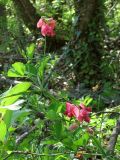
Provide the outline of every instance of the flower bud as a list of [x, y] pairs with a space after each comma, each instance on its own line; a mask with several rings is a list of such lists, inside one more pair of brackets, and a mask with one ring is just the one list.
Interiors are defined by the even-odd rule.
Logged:
[[78, 124], [76, 123], [74, 123], [70, 125], [68, 129], [68, 130], [73, 131], [78, 128]]

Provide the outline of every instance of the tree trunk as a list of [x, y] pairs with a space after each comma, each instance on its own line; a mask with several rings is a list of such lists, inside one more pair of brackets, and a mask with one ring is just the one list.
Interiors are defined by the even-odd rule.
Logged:
[[0, 52], [4, 52], [2, 51], [6, 50], [6, 45], [7, 41], [6, 43], [7, 35], [7, 20], [6, 11], [5, 4], [2, 2], [0, 2]]
[[36, 27], [37, 21], [38, 21], [40, 17], [39, 16], [36, 12], [36, 10], [33, 6], [31, 2], [28, 0], [13, 0], [15, 6], [18, 10], [19, 11], [19, 15], [24, 22], [27, 27], [32, 31], [34, 31], [35, 34], [36, 31]]
[[[36, 38], [38, 38], [40, 34], [40, 32], [37, 28], [37, 23], [40, 17], [36, 12], [36, 10], [30, 2], [29, 0], [13, 0], [16, 10], [17, 8], [17, 13], [19, 17], [23, 20], [24, 24], [28, 27], [30, 31], [33, 31], [33, 35], [34, 34]], [[47, 41], [47, 49], [48, 53], [50, 51], [55, 51], [59, 49], [63, 46], [65, 45], [65, 40], [61, 39], [56, 38], [58, 37], [49, 38], [48, 36]]]
[[74, 34], [73, 39], [70, 44], [71, 53], [70, 54], [70, 60], [73, 64], [73, 68], [76, 79], [76, 83], [79, 83], [84, 82], [88, 84], [94, 84], [96, 81], [101, 79], [101, 71], [100, 67], [102, 54], [102, 49], [101, 45], [102, 41], [100, 31], [100, 23], [103, 17], [103, 13], [101, 10], [102, 6], [100, 0], [75, 0], [74, 3], [76, 14], [76, 21]]

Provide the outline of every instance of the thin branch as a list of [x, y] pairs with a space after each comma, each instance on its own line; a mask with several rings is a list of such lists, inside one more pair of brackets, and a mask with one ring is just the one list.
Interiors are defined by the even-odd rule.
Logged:
[[[72, 153], [75, 154], [73, 151], [69, 152], [59, 153], [45, 154], [33, 153], [35, 152], [27, 151], [12, 151], [7, 157], [2, 160], [6, 160], [13, 154], [22, 154], [26, 155], [39, 156], [53, 156], [64, 155], [68, 155]], [[90, 154], [92, 153], [86, 153], [82, 152], [81, 154], [85, 155], [98, 156], [102, 156], [102, 154], [98, 154], [94, 153]]]
[[33, 126], [30, 130], [25, 132], [16, 139], [16, 144], [19, 144], [22, 140], [23, 142], [23, 138], [24, 139], [32, 132], [36, 129], [36, 126]]
[[114, 153], [115, 146], [117, 142], [118, 135], [120, 134], [120, 116], [118, 120], [117, 119], [116, 127], [114, 129], [110, 138], [110, 141], [109, 141], [107, 149], [108, 149], [108, 150], [111, 154]]
[[116, 1], [110, 9], [106, 15], [107, 17], [111, 12], [116, 6], [118, 2]]
[[100, 112], [93, 113], [93, 115], [100, 114], [100, 113], [103, 114], [107, 114], [112, 113], [110, 114], [114, 113], [120, 115], [120, 112], [108, 111], [98, 111]]
[[12, 151], [8, 156], [3, 159], [3, 160], [7, 160], [12, 154], [22, 154], [26, 155], [39, 156], [56, 156], [66, 154], [70, 154], [72, 152], [65, 153], [61, 153], [47, 154], [40, 154], [29, 151]]

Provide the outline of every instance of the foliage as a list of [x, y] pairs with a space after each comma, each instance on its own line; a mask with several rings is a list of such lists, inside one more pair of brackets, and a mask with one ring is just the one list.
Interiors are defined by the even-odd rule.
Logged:
[[[111, 133], [110, 129], [114, 126], [116, 117], [109, 119], [109, 117], [101, 113], [92, 113], [91, 117], [91, 121], [88, 125], [86, 122], [78, 123], [77, 129], [70, 130], [70, 126], [77, 122], [75, 119], [72, 119], [64, 115], [65, 109], [65, 105], [66, 101], [69, 101], [69, 98], [64, 98], [59, 95], [55, 95], [48, 90], [47, 83], [48, 83], [47, 78], [49, 76], [51, 69], [52, 59], [49, 55], [41, 56], [36, 61], [36, 63], [33, 62], [32, 58], [34, 54], [33, 44], [26, 48], [27, 52], [25, 53], [26, 63], [19, 62], [15, 62], [8, 71], [8, 77], [12, 77], [23, 78], [22, 83], [19, 78], [19, 83], [12, 87], [7, 91], [1, 95], [0, 100], [0, 104], [1, 120], [0, 127], [3, 132], [0, 133], [1, 147], [1, 158], [9, 157], [9, 159], [34, 159], [35, 157], [38, 159], [71, 159], [75, 158], [83, 157], [83, 159], [90, 158], [94, 158], [98, 156], [107, 158], [112, 159], [112, 156], [107, 154], [106, 146], [108, 142], [107, 138]], [[89, 104], [93, 105], [93, 99], [89, 96], [76, 100], [72, 100], [74, 104], [78, 105], [82, 102], [84, 104], [88, 106]], [[19, 139], [23, 133], [27, 133], [28, 129], [32, 131], [24, 138], [20, 140]], [[119, 154], [118, 149], [115, 153]]]
[[[69, 43], [63, 52], [66, 56], [63, 60], [66, 66], [62, 65], [56, 69], [56, 65], [60, 62], [61, 58], [56, 52], [52, 53], [46, 53], [46, 36], [52, 36], [48, 32], [48, 28], [52, 33], [55, 26], [51, 30], [50, 25], [45, 30], [47, 34], [43, 34], [45, 39], [40, 38], [39, 44], [36, 44], [31, 30], [30, 32], [21, 19], [20, 21], [16, 18], [17, 12], [13, 6], [13, 4], [10, 0], [6, 0], [4, 6], [7, 12], [7, 17], [4, 13], [4, 17], [7, 18], [7, 25], [6, 33], [10, 33], [5, 37], [7, 42], [2, 44], [0, 50], [6, 52], [14, 51], [15, 53], [19, 53], [22, 58], [14, 61], [11, 65], [7, 72], [3, 71], [2, 74], [7, 77], [8, 81], [12, 79], [13, 83], [9, 88], [5, 87], [5, 91], [0, 96], [0, 159], [4, 160], [8, 159], [13, 160], [21, 159], [54, 160], [70, 160], [81, 159], [85, 160], [90, 159], [104, 159], [115, 160], [120, 159], [120, 138], [118, 138], [115, 149], [114, 154], [110, 154], [107, 148], [113, 128], [114, 128], [118, 119], [120, 110], [119, 89], [119, 64], [118, 31], [118, 21], [120, 17], [119, 9], [119, 4], [115, 1], [116, 12], [113, 4], [110, 8], [111, 0], [106, 0], [105, 4], [107, 12], [104, 18], [106, 26], [101, 26], [99, 36], [92, 30], [96, 28], [96, 24], [91, 24], [87, 39], [89, 42], [89, 46], [83, 41], [79, 40], [76, 44], [72, 38], [76, 33], [78, 39], [81, 33], [74, 30], [78, 19], [75, 14], [74, 1], [61, 1], [55, 0], [51, 1], [37, 0], [35, 1], [31, 0], [31, 3], [35, 6], [37, 11], [42, 16], [53, 17], [57, 20], [56, 33], [57, 38], [62, 38], [75, 44], [75, 48], [70, 48], [71, 43]], [[101, 63], [99, 67], [104, 75], [98, 82], [96, 79], [99, 74], [95, 72], [95, 68], [91, 69], [93, 55], [88, 55], [88, 53], [92, 53], [90, 46], [94, 42], [98, 43], [102, 41], [102, 50]], [[85, 73], [82, 82], [83, 84], [91, 84], [88, 89], [83, 87], [80, 82], [80, 87], [73, 91], [72, 97], [68, 91], [70, 87], [74, 84], [74, 79], [73, 68], [81, 61], [81, 72]], [[74, 53], [74, 58], [70, 55], [73, 59], [72, 64], [68, 62], [69, 57], [69, 53]], [[108, 29], [107, 35], [102, 30]], [[66, 74], [66, 68], [69, 70], [70, 74]], [[66, 75], [62, 75], [61, 72], [65, 70]], [[70, 110], [67, 108], [66, 104], [70, 104]], [[72, 110], [77, 108], [77, 113]], [[92, 108], [92, 114], [90, 108], [86, 108], [86, 106]], [[5, 23], [1, 26], [4, 28]], [[113, 30], [108, 34], [110, 29]], [[1, 40], [4, 40], [3, 35]], [[79, 118], [77, 115], [79, 111]], [[115, 25], [113, 24], [115, 19]]]

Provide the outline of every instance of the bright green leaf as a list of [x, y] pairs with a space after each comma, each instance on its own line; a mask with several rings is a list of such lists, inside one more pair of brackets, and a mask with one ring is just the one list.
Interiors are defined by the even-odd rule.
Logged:
[[21, 97], [22, 94], [28, 90], [28, 89], [31, 85], [31, 83], [29, 82], [24, 82], [20, 83], [16, 85], [7, 92], [5, 96], [4, 94], [4, 97], [1, 98], [2, 100], [0, 104], [0, 106], [5, 106], [9, 105], [13, 103], [20, 97]]
[[17, 62], [13, 64], [12, 65], [12, 69], [11, 67], [8, 71], [8, 76], [11, 77], [24, 77], [25, 72], [26, 70], [26, 66], [21, 62]]
[[35, 44], [33, 42], [32, 44], [29, 44], [31, 45], [26, 48], [27, 53], [26, 51], [26, 53], [28, 57], [29, 58], [33, 58], [34, 53], [35, 49]]
[[4, 141], [6, 134], [7, 131], [5, 122], [2, 120], [0, 122], [0, 141], [4, 142]]
[[9, 128], [11, 126], [12, 122], [13, 111], [9, 110], [7, 110], [3, 118], [7, 128]]

